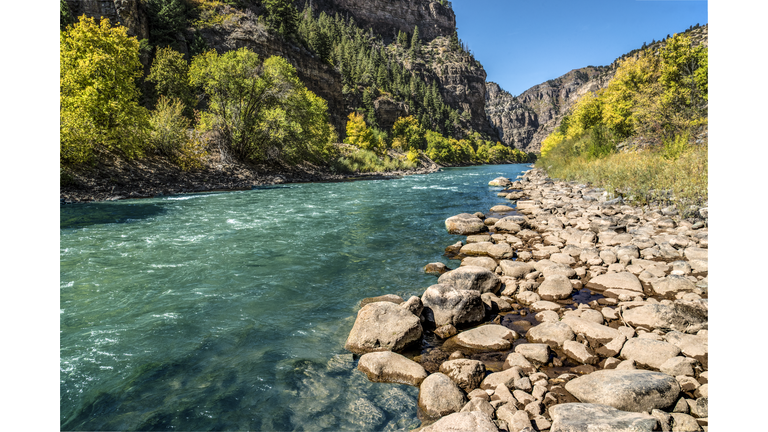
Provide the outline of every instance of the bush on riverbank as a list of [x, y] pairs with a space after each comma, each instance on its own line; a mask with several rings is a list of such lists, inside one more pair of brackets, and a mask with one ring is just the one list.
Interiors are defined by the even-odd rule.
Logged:
[[356, 173], [385, 172], [411, 170], [417, 168], [418, 164], [416, 161], [412, 161], [404, 155], [398, 155], [393, 152], [392, 156], [388, 155], [378, 155], [374, 152], [370, 150], [356, 149], [351, 150], [347, 149], [341, 157], [334, 163], [334, 167], [337, 172], [346, 173]]
[[[701, 204], [707, 201], [707, 154], [706, 137], [703, 144], [695, 144], [692, 138], [706, 128], [708, 91], [707, 64], [707, 47], [700, 45], [694, 48], [687, 35], [676, 35], [658, 50], [644, 50], [638, 56], [622, 61], [613, 79], [605, 89], [582, 97], [553, 133], [542, 142], [541, 157], [537, 164], [553, 177], [592, 183], [603, 187], [616, 194], [622, 194], [642, 203], [652, 201], [673, 202], [678, 205]], [[642, 143], [643, 150], [637, 150], [636, 143]]]

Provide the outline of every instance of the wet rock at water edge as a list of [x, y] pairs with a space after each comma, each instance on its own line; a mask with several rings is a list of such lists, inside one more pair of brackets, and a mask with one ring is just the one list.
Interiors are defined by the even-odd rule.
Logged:
[[458, 345], [465, 348], [482, 351], [498, 351], [510, 349], [513, 341], [519, 337], [517, 333], [503, 326], [495, 324], [488, 324], [460, 333], [451, 340]]
[[490, 292], [497, 293], [501, 284], [501, 279], [494, 273], [485, 268], [477, 266], [464, 266], [446, 273], [438, 278], [438, 283], [443, 284], [452, 285], [458, 289], [478, 291], [480, 293]]
[[431, 286], [423, 293], [421, 300], [424, 307], [422, 315], [429, 321], [434, 323], [438, 327], [450, 324], [456, 326], [481, 321], [485, 316], [485, 309], [479, 291], [460, 289], [452, 285], [439, 283]]
[[431, 263], [427, 264], [424, 268], [424, 272], [428, 274], [441, 275], [451, 270], [445, 264], [438, 262], [434, 262], [436, 263]]
[[368, 304], [378, 302], [390, 302], [396, 304], [400, 304], [404, 302], [403, 298], [399, 296], [391, 294], [388, 294], [380, 296], [367, 298], [361, 300], [360, 305], [361, 308]]
[[621, 432], [625, 431], [642, 432], [649, 432], [653, 431], [657, 423], [656, 419], [649, 414], [623, 411], [606, 405], [587, 403], [565, 403], [550, 407], [549, 411], [552, 421], [551, 432]]
[[468, 257], [463, 259], [461, 263], [461, 267], [469, 266], [473, 266], [482, 267], [494, 273], [498, 265], [494, 259], [490, 257], [485, 256], [483, 257]]
[[666, 409], [675, 403], [680, 393], [680, 386], [675, 378], [662, 373], [642, 370], [615, 370], [599, 370], [572, 380], [565, 384], [565, 389], [582, 402], [608, 405], [620, 410], [638, 412], [648, 412], [654, 409]]
[[388, 351], [367, 353], [360, 357], [357, 369], [366, 374], [369, 380], [373, 382], [394, 383], [405, 384], [418, 387], [427, 376], [427, 373], [421, 365], [399, 354]]
[[450, 378], [463, 390], [468, 393], [479, 387], [485, 375], [486, 369], [484, 364], [477, 360], [461, 359], [451, 360], [445, 362], [440, 365], [439, 371]]
[[464, 412], [454, 413], [444, 417], [433, 424], [421, 429], [421, 432], [464, 432], [468, 431], [481, 432], [499, 432], [498, 428], [491, 418], [485, 413], [481, 411]]
[[450, 234], [466, 235], [475, 234], [485, 231], [487, 229], [483, 221], [476, 216], [467, 213], [463, 213], [449, 218], [445, 222], [446, 228]]
[[461, 389], [445, 374], [439, 372], [429, 375], [421, 384], [419, 392], [418, 402], [420, 417], [429, 420], [434, 420], [452, 413], [459, 412], [468, 401]]
[[377, 302], [366, 305], [358, 312], [356, 320], [345, 344], [345, 349], [356, 354], [363, 354], [376, 351], [400, 351], [411, 343], [419, 340], [422, 335], [422, 328], [419, 318], [396, 304], [388, 302]]
[[510, 212], [515, 210], [511, 207], [504, 205], [496, 205], [491, 208], [490, 211], [494, 213], [497, 213]]
[[496, 186], [505, 187], [511, 185], [512, 183], [508, 178], [502, 177], [498, 177], [494, 179], [490, 181], [489, 181], [488, 185], [492, 186]]

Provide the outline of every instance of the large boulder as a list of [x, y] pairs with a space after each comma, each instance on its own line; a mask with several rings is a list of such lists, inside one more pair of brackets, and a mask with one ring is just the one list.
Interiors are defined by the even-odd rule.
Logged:
[[451, 340], [461, 347], [473, 350], [486, 351], [496, 351], [507, 350], [511, 348], [512, 342], [518, 338], [517, 333], [503, 326], [496, 324], [488, 324], [460, 333]]
[[487, 229], [483, 221], [476, 216], [467, 213], [463, 213], [446, 219], [445, 224], [447, 230], [450, 234], [467, 235], [479, 233]]
[[620, 353], [621, 358], [627, 360], [632, 360], [638, 365], [657, 370], [668, 360], [675, 357], [680, 353], [680, 349], [671, 343], [645, 338], [633, 338], [626, 341]]
[[565, 384], [565, 389], [581, 402], [608, 405], [620, 410], [636, 412], [649, 412], [654, 409], [665, 409], [673, 405], [677, 400], [680, 393], [680, 386], [675, 378], [662, 373], [643, 370], [600, 370], [574, 379]]
[[459, 268], [446, 273], [442, 275], [438, 278], [438, 283], [443, 284], [452, 285], [458, 289], [467, 290], [473, 290], [481, 293], [490, 292], [496, 293], [500, 287], [501, 283], [501, 279], [494, 273], [485, 268], [477, 266], [463, 266]]
[[440, 283], [427, 288], [421, 298], [424, 309], [423, 314], [428, 321], [434, 322], [436, 327], [450, 324], [456, 326], [481, 321], [485, 315], [485, 308], [482, 301], [480, 291], [460, 289], [452, 285]]
[[405, 384], [418, 387], [427, 376], [426, 370], [419, 364], [399, 354], [388, 351], [367, 353], [360, 357], [358, 364], [358, 370], [366, 374], [369, 380], [373, 382], [394, 383]]
[[484, 364], [478, 360], [464, 359], [457, 359], [444, 362], [439, 366], [439, 371], [449, 377], [462, 389], [469, 394], [473, 389], [477, 389], [485, 376], [486, 369]]
[[515, 347], [515, 352], [523, 355], [526, 359], [535, 361], [543, 364], [548, 362], [549, 358], [549, 346], [546, 344], [530, 343], [525, 344], [520, 344]]
[[553, 275], [548, 277], [542, 282], [537, 291], [541, 298], [545, 300], [558, 300], [570, 297], [573, 290], [573, 286], [568, 278], [562, 275]]
[[345, 349], [357, 354], [363, 354], [378, 351], [398, 351], [403, 349], [411, 343], [420, 339], [422, 335], [422, 327], [419, 318], [406, 309], [390, 302], [375, 302], [365, 306], [358, 312], [356, 320], [345, 344]]
[[621, 272], [619, 273], [607, 273], [593, 278], [587, 282], [586, 287], [596, 291], [604, 291], [608, 289], [622, 289], [642, 293], [643, 291], [642, 285], [639, 279], [634, 274], [627, 272]]
[[429, 375], [421, 384], [418, 399], [418, 405], [420, 412], [425, 419], [432, 420], [460, 411], [468, 401], [461, 389], [446, 375], [440, 372]]
[[475, 266], [482, 267], [492, 272], [494, 272], [498, 265], [496, 261], [492, 258], [485, 256], [483, 257], [468, 257], [463, 259], [461, 263], [461, 267], [471, 266]]
[[515, 218], [511, 217], [505, 217], [500, 219], [494, 224], [494, 228], [495, 232], [500, 233], [509, 233], [514, 234], [520, 232], [522, 228]]
[[440, 419], [436, 422], [422, 429], [421, 432], [464, 432], [468, 431], [481, 432], [498, 432], [499, 429], [488, 414], [481, 411], [469, 411], [465, 412], [460, 412], [451, 414]]
[[586, 403], [564, 403], [549, 407], [549, 411], [552, 421], [550, 432], [622, 432], [626, 431], [641, 432], [650, 432], [654, 430], [657, 422], [655, 418], [645, 413], [641, 413], [622, 411], [606, 405]]

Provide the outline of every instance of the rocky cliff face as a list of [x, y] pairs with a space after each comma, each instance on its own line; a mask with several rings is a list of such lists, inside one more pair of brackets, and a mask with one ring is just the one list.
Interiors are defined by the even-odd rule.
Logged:
[[[527, 152], [536, 152], [540, 151], [542, 141], [558, 126], [563, 117], [578, 99], [586, 93], [593, 92], [606, 87], [615, 74], [619, 58], [608, 66], [591, 66], [573, 70], [560, 77], [532, 87], [516, 97], [503, 90], [495, 83], [486, 83], [485, 109], [488, 121], [503, 143], [520, 149]], [[693, 45], [708, 45], [708, 25], [689, 31]], [[636, 55], [639, 50], [635, 50], [621, 57]], [[660, 47], [664, 42], [658, 42], [648, 48]]]
[[589, 67], [571, 71], [560, 77], [532, 87], [516, 97], [503, 90], [495, 83], [486, 83], [486, 115], [491, 126], [498, 134], [501, 142], [527, 152], [539, 152], [542, 140], [558, 126], [562, 118], [579, 98], [588, 92], [593, 92], [605, 87], [613, 76], [615, 67]]
[[439, 36], [449, 36], [453, 34], [456, 22], [453, 10], [448, 6], [443, 6], [440, 2], [425, 0], [312, 0], [312, 4], [316, 12], [323, 11], [329, 14], [339, 13], [340, 15], [353, 17], [359, 26], [364, 29], [371, 28], [376, 33], [382, 36], [386, 42], [390, 42], [396, 38], [398, 31], [413, 33], [414, 27], [418, 25], [421, 38], [426, 41], [430, 41]]
[[139, 39], [144, 39], [149, 37], [149, 32], [148, 19], [138, 0], [66, 0], [74, 16], [79, 16], [84, 15], [98, 19], [104, 17], [108, 18], [112, 24], [119, 23], [128, 28], [129, 35], [135, 36]]

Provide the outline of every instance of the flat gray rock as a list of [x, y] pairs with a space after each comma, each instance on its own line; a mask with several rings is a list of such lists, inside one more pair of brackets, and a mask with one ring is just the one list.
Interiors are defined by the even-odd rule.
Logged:
[[491, 418], [485, 413], [481, 411], [464, 412], [454, 413], [444, 417], [433, 424], [422, 429], [421, 432], [465, 432], [469, 431], [480, 432], [499, 432], [498, 428]]
[[453, 338], [453, 342], [462, 347], [469, 348], [474, 350], [491, 351], [497, 351], [510, 349], [513, 341], [518, 338], [517, 333], [503, 326], [495, 324], [488, 324], [460, 333]]
[[581, 402], [608, 405], [620, 410], [636, 412], [649, 412], [653, 409], [665, 409], [673, 405], [677, 400], [680, 393], [680, 386], [675, 378], [662, 373], [643, 370], [600, 370], [577, 378], [567, 382], [564, 388]]
[[421, 383], [418, 400], [418, 407], [424, 418], [432, 420], [460, 411], [468, 401], [461, 389], [446, 375], [438, 372], [430, 375]]
[[424, 309], [423, 314], [427, 320], [434, 322], [437, 328], [448, 324], [456, 326], [481, 321], [485, 315], [485, 309], [479, 291], [460, 289], [453, 285], [438, 283], [427, 288], [421, 298]]
[[609, 289], [622, 289], [642, 293], [643, 291], [640, 280], [634, 274], [627, 272], [623, 272], [619, 273], [607, 273], [596, 277], [587, 282], [586, 287], [593, 290], [602, 291]]
[[418, 387], [427, 376], [427, 373], [421, 365], [399, 354], [388, 351], [367, 353], [360, 357], [358, 364], [358, 370], [366, 374], [369, 380], [373, 382], [394, 383], [405, 384]]
[[494, 230], [499, 233], [509, 233], [514, 234], [520, 232], [522, 228], [515, 218], [511, 217], [505, 217], [498, 220], [494, 225]]
[[375, 302], [365, 306], [358, 312], [356, 320], [345, 344], [345, 349], [356, 354], [363, 354], [378, 351], [397, 351], [401, 350], [411, 343], [420, 339], [422, 334], [422, 328], [419, 317], [391, 302]]
[[692, 282], [684, 276], [680, 275], [670, 275], [664, 278], [655, 280], [651, 282], [652, 287], [655, 293], [659, 295], [673, 295], [679, 292], [693, 292], [696, 288], [693, 282]]
[[476, 266], [485, 268], [489, 271], [494, 272], [498, 264], [493, 258], [485, 256], [486, 257], [468, 257], [463, 259], [461, 263], [461, 267], [470, 266]]
[[465, 235], [476, 234], [481, 232], [487, 230], [486, 226], [482, 220], [476, 216], [467, 213], [463, 213], [446, 219], [445, 224], [447, 231], [451, 234]]
[[552, 420], [551, 432], [649, 432], [653, 431], [657, 423], [655, 418], [644, 413], [622, 411], [606, 405], [586, 403], [565, 403], [552, 406], [548, 409]]
[[453, 285], [458, 289], [479, 291], [480, 293], [491, 292], [496, 293], [500, 287], [501, 283], [501, 279], [494, 273], [485, 268], [477, 266], [463, 266], [442, 275], [438, 278], [438, 283], [441, 284]]
[[569, 316], [562, 319], [562, 323], [568, 325], [574, 333], [583, 335], [590, 343], [601, 344], [607, 344], [621, 335], [618, 330], [589, 320], [578, 317]]
[[520, 344], [516, 346], [514, 352], [521, 354], [527, 359], [543, 364], [548, 362], [549, 356], [549, 347], [547, 344], [531, 343], [526, 344]]
[[621, 359], [632, 360], [638, 365], [652, 369], [659, 370], [666, 361], [679, 355], [681, 350], [671, 343], [644, 338], [632, 338], [625, 342], [620, 354]]
[[512, 368], [504, 370], [500, 372], [491, 373], [484, 378], [479, 387], [484, 390], [491, 389], [496, 389], [497, 386], [502, 384], [507, 387], [510, 388], [514, 386], [514, 381], [518, 379], [522, 378], [522, 369], [519, 367], [512, 367]]
[[469, 256], [489, 256], [488, 249], [495, 244], [487, 240], [482, 242], [478, 242], [468, 243], [460, 249], [460, 253]]
[[708, 300], [689, 302], [676, 301], [672, 305], [658, 304], [646, 305], [623, 311], [623, 317], [626, 322], [634, 327], [642, 327], [651, 330], [659, 328], [664, 329], [671, 329], [681, 331], [685, 331], [693, 327], [698, 327], [700, 328], [708, 323]]
[[568, 340], [575, 340], [575, 335], [569, 326], [562, 322], [545, 322], [533, 327], [526, 332], [526, 337], [529, 342], [536, 343], [543, 343], [548, 345], [552, 348], [562, 348], [564, 342]]

